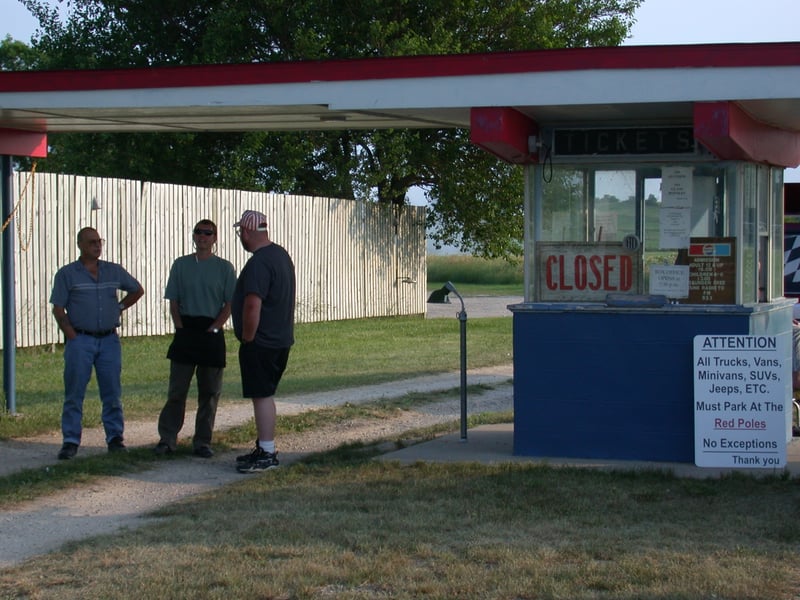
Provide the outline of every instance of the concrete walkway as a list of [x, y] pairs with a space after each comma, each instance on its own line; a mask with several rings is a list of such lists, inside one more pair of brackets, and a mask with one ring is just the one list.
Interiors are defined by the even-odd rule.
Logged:
[[587, 468], [620, 471], [654, 470], [669, 472], [679, 477], [696, 478], [715, 478], [736, 472], [754, 476], [780, 475], [787, 471], [792, 477], [800, 477], [800, 438], [795, 438], [787, 445], [787, 466], [779, 468], [718, 468], [698, 467], [691, 463], [546, 457], [517, 456], [513, 455], [513, 425], [509, 424], [484, 425], [467, 431], [467, 439], [463, 440], [460, 433], [441, 436], [433, 440], [382, 455], [379, 460], [398, 461], [404, 464], [412, 464], [416, 462], [476, 462], [486, 464], [515, 463], [528, 463], [559, 467]]

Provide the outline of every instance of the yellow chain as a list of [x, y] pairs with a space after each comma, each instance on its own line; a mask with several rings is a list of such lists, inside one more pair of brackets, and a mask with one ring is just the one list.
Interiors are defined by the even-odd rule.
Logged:
[[31, 183], [32, 192], [31, 193], [34, 197], [31, 203], [31, 213], [29, 229], [27, 240], [23, 241], [22, 235], [21, 224], [18, 219], [17, 224], [18, 235], [20, 240], [20, 246], [22, 251], [27, 251], [30, 246], [33, 233], [33, 228], [35, 212], [35, 180], [34, 175], [38, 164], [34, 162], [25, 184], [20, 192], [18, 200], [16, 204], [0, 230], [0, 234], [4, 233], [10, 222], [19, 208], [29, 183]]

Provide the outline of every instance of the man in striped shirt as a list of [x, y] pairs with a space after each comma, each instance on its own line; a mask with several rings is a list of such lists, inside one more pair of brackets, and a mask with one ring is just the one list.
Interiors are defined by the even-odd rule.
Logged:
[[[124, 422], [121, 398], [121, 345], [116, 329], [120, 324], [120, 314], [138, 301], [145, 294], [141, 284], [119, 264], [100, 260], [104, 242], [95, 228], [85, 227], [78, 232], [77, 243], [80, 253], [79, 259], [57, 270], [50, 299], [55, 319], [66, 338], [64, 353], [64, 374], [65, 398], [62, 413], [63, 444], [57, 458], [64, 460], [74, 458], [81, 441], [83, 405], [86, 389], [94, 367], [102, 404], [102, 420], [109, 452], [124, 451]], [[123, 298], [118, 297], [119, 289], [127, 293]]]

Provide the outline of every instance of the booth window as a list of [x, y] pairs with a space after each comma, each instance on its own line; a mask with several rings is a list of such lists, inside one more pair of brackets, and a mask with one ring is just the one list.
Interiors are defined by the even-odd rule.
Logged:
[[741, 303], [767, 302], [783, 296], [783, 204], [782, 200], [783, 170], [763, 165], [745, 163], [737, 166], [731, 188], [741, 205], [741, 221], [736, 230], [741, 241]]
[[536, 189], [534, 214], [539, 218], [532, 231], [534, 242], [595, 244], [618, 243], [633, 235], [640, 245], [636, 263], [638, 289], [629, 291], [639, 294], [648, 294], [651, 268], [655, 265], [696, 265], [691, 254], [700, 241], [708, 247], [728, 244], [732, 255], [724, 266], [731, 271], [722, 280], [707, 286], [707, 276], [697, 277], [693, 284], [706, 286], [712, 291], [676, 300], [681, 303], [753, 303], [782, 297], [782, 170], [748, 163], [708, 163], [554, 165], [547, 178], [528, 181]]

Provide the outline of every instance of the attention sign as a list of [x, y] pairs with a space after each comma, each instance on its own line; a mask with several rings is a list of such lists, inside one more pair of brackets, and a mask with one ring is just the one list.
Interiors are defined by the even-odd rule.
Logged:
[[537, 282], [540, 301], [547, 302], [577, 301], [598, 302], [605, 301], [607, 294], [631, 293], [636, 294], [639, 289], [639, 271], [640, 251], [626, 249], [621, 242], [607, 243], [561, 243], [539, 242], [537, 246]]
[[728, 467], [745, 468], [784, 467], [786, 459], [788, 397], [791, 393], [790, 353], [788, 349], [788, 334], [778, 336], [701, 335], [694, 338], [694, 374], [695, 464], [702, 467]]

